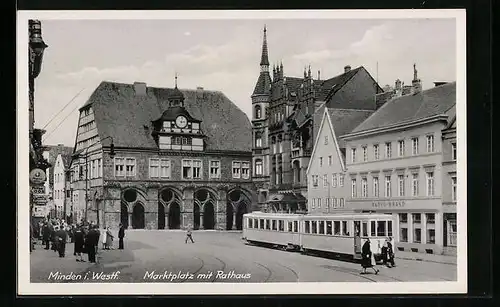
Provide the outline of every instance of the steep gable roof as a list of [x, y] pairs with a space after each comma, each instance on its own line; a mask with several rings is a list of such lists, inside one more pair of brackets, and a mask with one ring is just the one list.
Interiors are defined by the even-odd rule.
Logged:
[[[145, 95], [136, 95], [133, 84], [127, 84], [103, 81], [96, 89], [90, 97], [86, 105], [92, 105], [99, 135], [101, 139], [111, 136], [116, 147], [144, 148], [157, 149], [157, 146], [152, 136], [152, 122], [158, 119], [168, 107], [168, 95], [175, 89], [169, 88], [147, 87]], [[181, 90], [185, 97], [184, 106], [191, 116], [202, 121], [200, 128], [207, 137], [206, 143], [208, 151], [251, 151], [252, 138], [250, 121], [244, 112], [239, 108], [221, 92], [204, 90], [201, 94], [195, 90]]]
[[[340, 137], [345, 134], [349, 133], [354, 129], [361, 123], [374, 113], [374, 111], [368, 110], [344, 109], [331, 108], [327, 108], [330, 119], [335, 131], [336, 135]], [[345, 148], [344, 140], [338, 139], [338, 144], [340, 148]]]
[[[54, 168], [56, 160], [59, 155], [62, 155], [63, 159], [63, 163], [64, 161], [64, 157], [68, 157], [68, 159], [71, 159], [71, 155], [73, 151], [73, 147], [64, 146], [61, 144], [57, 145], [49, 145], [44, 147], [46, 147], [49, 154], [48, 161], [51, 165], [49, 168], [49, 174], [48, 178], [49, 182], [49, 186], [52, 187], [53, 185], [54, 177], [53, 179]], [[68, 164], [64, 166], [67, 167]]]
[[266, 95], [270, 93], [271, 87], [271, 82], [272, 84], [271, 78], [268, 72], [261, 72], [258, 79], [256, 84], [252, 95]]
[[447, 113], [456, 103], [456, 82], [452, 82], [426, 90], [416, 94], [402, 96], [391, 100], [387, 102], [379, 109], [351, 132], [358, 132], [375, 129], [408, 122], [408, 123], [419, 119], [424, 119], [433, 116]]

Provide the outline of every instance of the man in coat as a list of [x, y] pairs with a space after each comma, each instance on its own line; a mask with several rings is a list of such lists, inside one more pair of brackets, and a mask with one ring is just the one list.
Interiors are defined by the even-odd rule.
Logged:
[[58, 241], [57, 248], [59, 253], [59, 257], [65, 257], [65, 250], [67, 241], [67, 237], [68, 235], [64, 227], [60, 227], [60, 228], [56, 233], [57, 243]]
[[123, 241], [125, 233], [125, 229], [122, 223], [120, 223], [119, 226], [119, 230], [118, 234], [119, 240], [119, 249], [124, 249], [124, 243]]
[[47, 222], [45, 222], [42, 229], [42, 236], [43, 243], [45, 244], [45, 248], [47, 251], [50, 247], [50, 241], [51, 231]]
[[99, 236], [95, 228], [93, 227], [87, 232], [85, 243], [87, 250], [89, 262], [94, 263], [96, 262], [96, 251], [99, 241]]

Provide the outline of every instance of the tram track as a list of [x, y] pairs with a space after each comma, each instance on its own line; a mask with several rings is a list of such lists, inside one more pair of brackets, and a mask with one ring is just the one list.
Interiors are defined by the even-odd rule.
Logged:
[[256, 262], [253, 263], [263, 268], [268, 272], [268, 276], [266, 278], [263, 282], [268, 282], [271, 277], [273, 273], [272, 272], [270, 268], [260, 263]]
[[[205, 264], [204, 260], [196, 256], [193, 257], [197, 259], [201, 262], [201, 265], [197, 270], [192, 273], [195, 278], [196, 276], [196, 275], [205, 265]], [[182, 283], [187, 281], [191, 279], [184, 279], [180, 281]]]
[[280, 266], [285, 268], [290, 271], [295, 275], [297, 283], [298, 282], [300, 282], [300, 279], [298, 273], [293, 269], [287, 266], [283, 265], [279, 263], [276, 263]]
[[[227, 265], [226, 262], [215, 256], [210, 256], [216, 259], [220, 262], [221, 262], [222, 266], [221, 271], [224, 271]], [[213, 280], [210, 281], [212, 282], [216, 282], [217, 280], [217, 274], [215, 274], [215, 276]]]

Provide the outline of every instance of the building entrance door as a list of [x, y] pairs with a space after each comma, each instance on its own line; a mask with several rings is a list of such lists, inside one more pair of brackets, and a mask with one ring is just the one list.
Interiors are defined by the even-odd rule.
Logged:
[[457, 225], [456, 220], [448, 220], [447, 224], [448, 224], [447, 228], [448, 238], [447, 237], [448, 246], [457, 246]]

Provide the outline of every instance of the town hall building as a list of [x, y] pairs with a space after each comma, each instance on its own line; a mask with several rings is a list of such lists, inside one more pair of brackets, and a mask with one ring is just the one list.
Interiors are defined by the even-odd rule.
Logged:
[[246, 114], [222, 93], [217, 91], [207, 91], [200, 87], [195, 90], [178, 90], [176, 77], [174, 88], [160, 88], [148, 86], [144, 83], [125, 84], [112, 82], [102, 82], [81, 109], [71, 169], [72, 173], [73, 209], [76, 215], [87, 221], [94, 221], [102, 227], [117, 228], [120, 222], [130, 229], [172, 229], [185, 228], [190, 225], [195, 229], [242, 229], [242, 214], [253, 210], [252, 204], [255, 200], [252, 178], [251, 124]]

